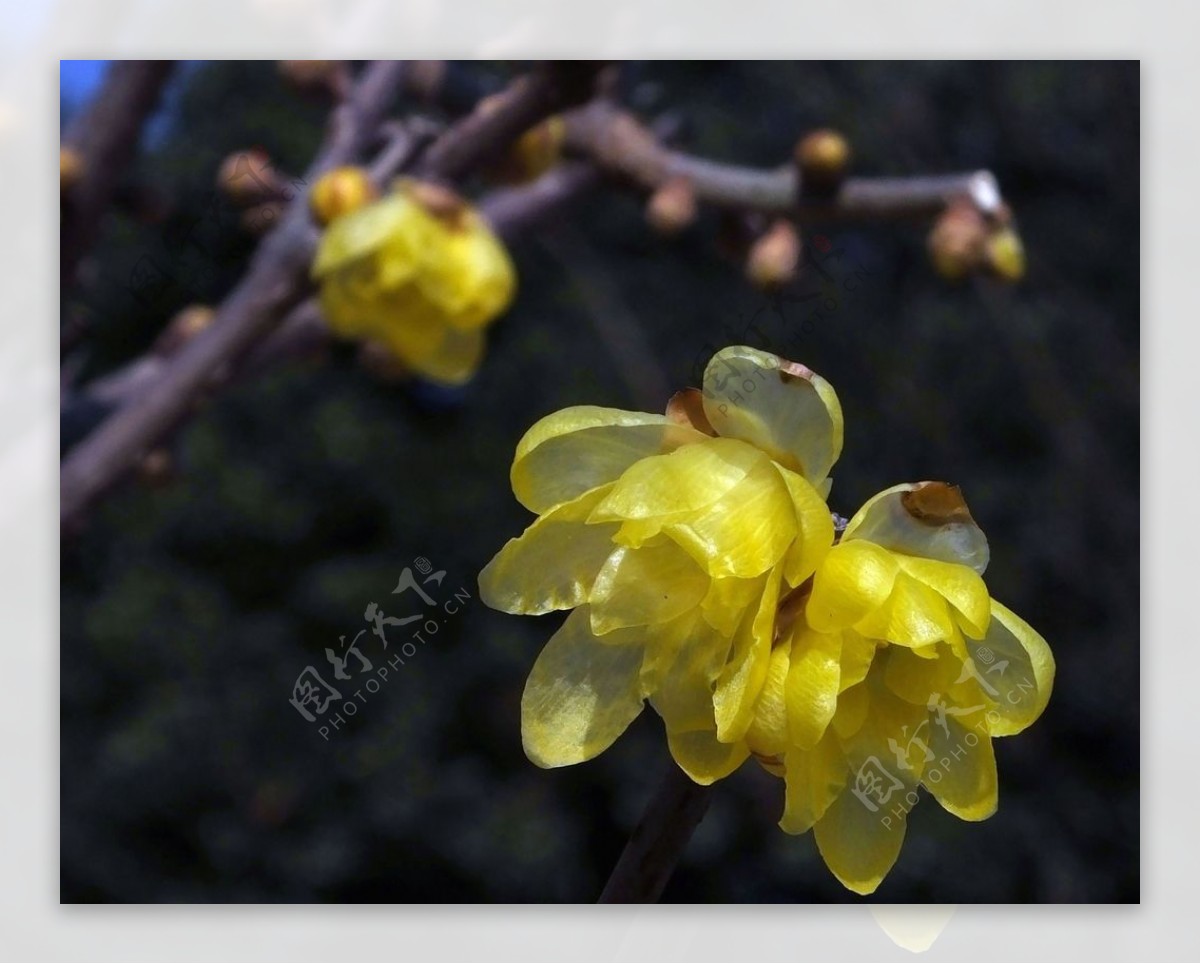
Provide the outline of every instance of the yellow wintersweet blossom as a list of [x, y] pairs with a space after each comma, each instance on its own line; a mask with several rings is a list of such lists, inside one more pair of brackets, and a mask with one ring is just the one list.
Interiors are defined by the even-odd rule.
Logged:
[[991, 738], [1016, 734], [1038, 719], [1049, 699], [1056, 666], [1044, 638], [990, 595], [981, 577], [989, 561], [988, 543], [957, 488], [937, 481], [898, 485], [870, 499], [836, 538], [828, 507], [829, 473], [842, 448], [842, 414], [832, 386], [806, 368], [752, 348], [732, 347], [715, 354], [704, 373], [704, 390], [678, 393], [664, 417], [589, 407], [567, 409], [537, 422], [519, 443], [511, 474], [514, 493], [539, 519], [498, 554], [479, 576], [482, 599], [496, 609], [529, 614], [574, 609], [537, 659], [522, 700], [522, 741], [531, 760], [546, 767], [586, 761], [610, 746], [649, 701], [664, 720], [673, 759], [695, 781], [704, 785], [726, 776], [751, 756], [786, 783], [782, 829], [796, 835], [812, 830], [826, 864], [846, 887], [863, 895], [874, 891], [898, 858], [909, 813], [923, 786], [948, 811], [965, 820], [982, 820], [996, 811], [998, 783]]
[[842, 414], [830, 385], [806, 368], [752, 348], [732, 347], [715, 354], [704, 373], [703, 389], [677, 393], [664, 416], [587, 406], [564, 409], [537, 422], [519, 442], [510, 475], [514, 494], [538, 519], [505, 546], [480, 574], [481, 599], [494, 608], [526, 615], [573, 609], [539, 656], [524, 688], [521, 729], [526, 753], [536, 764], [550, 768], [590, 760], [613, 743], [649, 700], [665, 722], [671, 754], [696, 782], [710, 783], [737, 768], [750, 753], [743, 738], [754, 718], [754, 704], [768, 672], [779, 598], [808, 581], [833, 543], [833, 523], [824, 499], [842, 442]]
[[386, 198], [335, 219], [324, 232], [311, 271], [319, 285], [321, 307], [334, 333], [345, 338], [379, 340], [415, 373], [435, 381], [457, 385], [470, 379], [480, 365], [485, 345], [484, 328], [510, 305], [516, 286], [516, 274], [506, 250], [478, 212], [449, 190], [421, 182], [403, 181]]
[[872, 498], [849, 522], [838, 545], [825, 555], [810, 584], [800, 588], [781, 606], [770, 667], [745, 741], [764, 767], [786, 779], [786, 802], [781, 828], [796, 835], [812, 829], [824, 861], [845, 886], [863, 895], [874, 891], [898, 858], [908, 815], [922, 785], [945, 809], [964, 820], [983, 820], [996, 811], [998, 783], [991, 738], [1018, 733], [1040, 716], [1050, 696], [1055, 667], [1048, 645], [1030, 626], [990, 596], [980, 576], [988, 562], [988, 545], [956, 487], [927, 481], [894, 487]]

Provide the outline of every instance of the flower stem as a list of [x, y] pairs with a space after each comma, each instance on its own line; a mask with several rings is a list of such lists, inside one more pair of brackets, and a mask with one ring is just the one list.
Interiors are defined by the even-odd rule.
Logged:
[[695, 784], [672, 762], [637, 826], [633, 832], [599, 899], [598, 903], [652, 903], [658, 900], [690, 838], [706, 813], [710, 801], [711, 787]]

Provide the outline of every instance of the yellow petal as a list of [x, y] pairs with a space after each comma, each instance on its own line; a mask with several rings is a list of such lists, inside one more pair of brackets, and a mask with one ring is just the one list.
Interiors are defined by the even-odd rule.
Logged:
[[834, 528], [829, 508], [820, 494], [800, 475], [781, 466], [775, 465], [789, 489], [796, 515], [797, 534], [784, 559], [784, 574], [789, 586], [797, 587], [813, 574], [833, 544]]
[[749, 752], [745, 742], [723, 743], [717, 740], [714, 730], [693, 730], [679, 733], [668, 733], [668, 747], [674, 760], [695, 783], [708, 785], [732, 773], [748, 758]]
[[[998, 780], [991, 738], [988, 732], [984, 712], [981, 707], [977, 712], [960, 715], [933, 713], [929, 746], [935, 757], [926, 764], [922, 776], [922, 783], [946, 810], [963, 820], [974, 821], [986, 819], [996, 811], [998, 799]], [[961, 712], [962, 708], [950, 706], [949, 710]]]
[[[588, 598], [591, 605], [592, 632], [601, 635], [618, 628], [667, 622], [696, 607], [707, 594], [710, 580], [706, 573], [676, 544], [664, 539], [659, 542], [634, 549], [619, 547], [613, 551], [597, 575]], [[592, 528], [609, 528], [601, 523]]]
[[723, 349], [711, 358], [704, 375], [703, 405], [709, 421], [720, 435], [744, 440], [769, 453], [774, 460], [804, 476], [813, 486], [821, 486], [841, 451], [843, 429], [842, 410], [831, 385], [810, 370], [766, 352], [742, 345]]
[[974, 638], [981, 638], [986, 631], [990, 618], [990, 598], [982, 577], [974, 570], [964, 565], [897, 553], [896, 558], [904, 571], [940, 594], [957, 610], [964, 629]]
[[986, 537], [974, 521], [958, 488], [941, 482], [902, 483], [871, 498], [849, 522], [842, 536], [842, 541], [865, 540], [900, 553], [966, 565], [982, 575], [988, 563], [989, 551]]
[[730, 576], [711, 579], [709, 590], [701, 604], [701, 615], [715, 629], [727, 638], [732, 638], [748, 606], [756, 603], [761, 592], [761, 581], [755, 578], [746, 579]]
[[992, 736], [1007, 736], [1020, 732], [1036, 720], [1046, 707], [1052, 690], [1055, 673], [1055, 662], [1047, 641], [1023, 620], [994, 599], [991, 604], [992, 619], [985, 637], [980, 641], [968, 640], [967, 647], [991, 712], [987, 715]]
[[898, 647], [888, 652], [884, 674], [886, 684], [890, 691], [907, 702], [923, 707], [927, 706], [932, 694], [945, 691], [952, 684], [960, 666], [947, 655], [945, 661], [934, 658], [923, 658], [912, 650]]
[[896, 577], [892, 592], [885, 603], [854, 624], [854, 628], [863, 636], [911, 647], [921, 647], [947, 639], [956, 631], [946, 600], [926, 585], [901, 571]]
[[[608, 497], [601, 503], [593, 517], [595, 521], [660, 518], [671, 519], [693, 514], [710, 507], [746, 478], [753, 468], [770, 464], [764, 455], [746, 444], [726, 439], [705, 439], [699, 443], [679, 448], [667, 454], [641, 458], [622, 474]], [[685, 432], [694, 430], [681, 426]]]
[[445, 311], [452, 327], [471, 331], [483, 326], [505, 310], [511, 302], [516, 286], [516, 273], [506, 250], [480, 217], [472, 212], [459, 227], [446, 231], [439, 258], [430, 261], [428, 269], [417, 279], [422, 291]]
[[786, 487], [773, 464], [765, 458], [722, 498], [701, 512], [680, 515], [664, 526], [664, 531], [687, 551], [715, 578], [734, 576], [747, 578], [759, 575], [779, 563], [797, 534], [795, 513]]
[[754, 706], [752, 721], [745, 735], [745, 742], [754, 753], [765, 756], [774, 756], [785, 752], [789, 745], [788, 710], [785, 701], [785, 684], [788, 680], [790, 644], [785, 643], [775, 647], [771, 652], [763, 685]]
[[559, 411], [541, 419], [530, 428], [518, 444], [511, 472], [512, 487], [517, 499], [530, 510], [539, 513], [605, 483], [613, 482], [635, 462], [708, 437], [690, 428], [671, 422], [664, 416], [590, 406], [577, 406]]
[[413, 364], [414, 370], [424, 378], [448, 385], [460, 385], [470, 380], [477, 371], [483, 359], [486, 343], [484, 335], [479, 331], [462, 331], [446, 325], [441, 341], [433, 352]]
[[648, 693], [651, 704], [663, 719], [669, 734], [697, 730], [715, 730], [713, 702], [713, 664], [722, 665], [730, 642], [718, 634], [703, 619], [695, 618], [674, 649], [674, 657], [665, 671], [657, 670], [657, 688]]
[[595, 756], [611, 745], [641, 711], [640, 672], [643, 653], [640, 647], [604, 645], [591, 634], [587, 605], [575, 609], [539, 655], [527, 681], [522, 699], [522, 741], [529, 760], [542, 767], [556, 767], [582, 762]]
[[312, 268], [312, 276], [318, 280], [376, 252], [391, 238], [404, 231], [405, 226], [414, 215], [416, 206], [409, 199], [396, 195], [392, 195], [335, 220], [322, 234]]
[[576, 607], [586, 601], [596, 576], [613, 550], [612, 538], [616, 525], [586, 525], [583, 521], [608, 490], [601, 487], [557, 507], [539, 518], [519, 537], [510, 540], [479, 574], [481, 600], [488, 606], [507, 612], [534, 615]]
[[848, 739], [858, 732], [864, 724], [869, 708], [869, 693], [865, 682], [848, 688], [839, 695], [836, 712], [830, 724], [840, 738]]
[[859, 894], [873, 893], [898, 858], [906, 830], [907, 814], [918, 800], [916, 788], [926, 765], [928, 716], [923, 708], [911, 706], [891, 695], [878, 681], [869, 680], [862, 685], [870, 688], [870, 706], [865, 723], [853, 737], [841, 741], [849, 768], [848, 785], [814, 826], [814, 837], [827, 866], [845, 886]]
[[875, 641], [867, 639], [853, 630], [847, 630], [842, 633], [841, 666], [839, 688], [843, 691], [865, 679], [876, 653], [877, 645]]
[[781, 575], [777, 569], [767, 573], [759, 607], [748, 609], [734, 638], [728, 662], [717, 678], [713, 698], [718, 738], [723, 742], [734, 742], [743, 738], [753, 718], [754, 704], [765, 680], [773, 640], [775, 615]]
[[848, 776], [848, 769], [835, 734], [829, 733], [811, 750], [789, 750], [784, 758], [785, 798], [785, 809], [779, 825], [788, 834], [804, 834], [822, 817], [844, 787]]
[[887, 600], [892, 591], [899, 569], [893, 554], [866, 541], [843, 542], [828, 551], [814, 577], [813, 589], [806, 608], [808, 624], [820, 632], [832, 632], [852, 626]]
[[790, 663], [786, 684], [787, 727], [790, 744], [797, 749], [808, 750], [815, 746], [822, 738], [836, 711], [840, 686], [841, 634], [824, 634], [801, 625], [793, 635]]

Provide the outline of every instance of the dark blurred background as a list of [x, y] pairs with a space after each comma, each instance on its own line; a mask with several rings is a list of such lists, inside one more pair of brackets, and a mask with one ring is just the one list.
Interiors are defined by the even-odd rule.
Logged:
[[[422, 557], [446, 572], [438, 602], [468, 588], [492, 554], [531, 520], [509, 492], [508, 468], [516, 440], [539, 416], [575, 403], [661, 410], [669, 390], [693, 383], [714, 347], [745, 341], [804, 362], [833, 381], [845, 409], [847, 437], [830, 504], [846, 515], [881, 487], [929, 477], [959, 482], [991, 543], [990, 590], [1046, 636], [1059, 663], [1055, 692], [1043, 719], [1019, 737], [997, 741], [1000, 811], [980, 825], [956, 821], [928, 797], [914, 810], [900, 861], [873, 898], [885, 902], [1106, 902], [1139, 900], [1139, 74], [1137, 63], [682, 63], [629, 64], [624, 87], [635, 110], [681, 115], [688, 149], [715, 158], [770, 167], [786, 160], [799, 133], [829, 124], [850, 136], [859, 175], [992, 169], [1017, 215], [1030, 269], [1014, 288], [981, 279], [953, 286], [934, 274], [924, 249], [928, 224], [825, 225], [804, 231], [812, 262], [794, 289], [773, 303], [746, 285], [738, 264], [719, 253], [712, 214], [678, 241], [652, 235], [635, 193], [608, 187], [512, 248], [521, 282], [515, 307], [494, 326], [484, 369], [464, 391], [388, 383], [367, 375], [350, 347], [239, 382], [212, 400], [172, 442], [173, 478], [123, 485], [63, 547], [61, 610], [61, 894], [63, 901], [594, 901], [668, 760], [660, 722], [650, 709], [606, 754], [581, 767], [542, 772], [521, 753], [518, 706], [526, 672], [560, 619], [507, 617], [471, 599], [326, 741], [287, 701], [307, 664], [334, 682], [323, 651], [360, 631], [369, 601], [398, 617], [421, 609], [414, 595], [390, 596], [402, 569]], [[213, 189], [215, 169], [230, 150], [262, 145], [283, 171], [301, 173], [320, 139], [327, 107], [288, 90], [271, 63], [211, 63], [179, 69], [127, 175], [129, 190], [160, 199], [117, 208], [64, 311], [89, 318], [83, 383], [144, 352], [179, 307], [218, 301], [240, 274], [255, 243]], [[664, 896], [665, 901], [856, 901], [824, 868], [812, 839], [781, 833], [782, 783], [749, 763], [723, 784]], [[164, 275], [152, 290], [129, 280], [148, 257]], [[64, 118], [84, 98], [64, 64]], [[468, 65], [489, 86], [514, 65]], [[87, 426], [76, 411], [62, 429], [65, 447]], [[383, 664], [376, 640], [361, 637], [365, 654]], [[178, 243], [198, 220], [202, 243]]]

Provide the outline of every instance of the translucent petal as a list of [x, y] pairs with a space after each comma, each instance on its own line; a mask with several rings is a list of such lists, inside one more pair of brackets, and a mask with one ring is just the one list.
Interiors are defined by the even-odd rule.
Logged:
[[765, 756], [773, 756], [784, 753], [789, 747], [788, 710], [785, 700], [785, 685], [788, 679], [790, 645], [785, 643], [775, 647], [771, 652], [763, 685], [755, 703], [752, 720], [744, 739], [754, 753]]
[[843, 420], [840, 405], [830, 384], [805, 367], [747, 346], [731, 346], [713, 355], [704, 374], [704, 409], [709, 421], [720, 435], [744, 440], [769, 453], [774, 460], [804, 476], [814, 487], [823, 484], [842, 449]]
[[668, 748], [674, 760], [695, 783], [708, 785], [732, 773], [749, 757], [749, 751], [745, 742], [723, 743], [717, 740], [714, 730], [693, 730], [685, 732], [668, 733]]
[[893, 554], [869, 542], [843, 542], [829, 550], [815, 574], [813, 588], [806, 610], [808, 624], [820, 632], [832, 632], [852, 626], [888, 600], [900, 569]]
[[840, 680], [839, 687], [843, 691], [865, 679], [876, 653], [877, 645], [875, 641], [867, 639], [853, 630], [845, 630], [842, 634], [842, 646]]
[[733, 576], [749, 578], [761, 574], [779, 562], [796, 536], [796, 517], [787, 489], [773, 464], [764, 458], [729, 493], [702, 512], [686, 515], [664, 526], [664, 532], [682, 546], [715, 578]]
[[[595, 521], [659, 518], [671, 519], [689, 516], [712, 506], [744, 480], [753, 469], [770, 464], [764, 455], [745, 443], [727, 439], [709, 439], [704, 437], [700, 443], [683, 447], [667, 454], [643, 458], [631, 465], [620, 477], [610, 494], [598, 508], [594, 516]], [[692, 432], [696, 430], [681, 426], [681, 431]]]
[[982, 575], [988, 563], [989, 551], [986, 537], [972, 518], [959, 489], [942, 482], [902, 483], [871, 498], [849, 522], [842, 536], [842, 541], [865, 540], [900, 553], [966, 565]]
[[895, 813], [876, 806], [876, 810], [871, 810], [847, 786], [828, 807], [813, 827], [815, 843], [827, 866], [844, 886], [862, 896], [873, 893], [898, 859], [906, 831], [907, 815], [901, 803], [894, 804]]
[[641, 711], [640, 672], [643, 654], [640, 647], [604, 645], [592, 636], [587, 605], [575, 609], [539, 655], [527, 680], [522, 699], [522, 740], [528, 758], [542, 768], [569, 765], [590, 759], [609, 747]]
[[734, 638], [728, 661], [716, 681], [713, 697], [718, 739], [724, 742], [734, 742], [743, 738], [753, 718], [754, 704], [765, 679], [773, 641], [775, 614], [780, 583], [780, 572], [772, 569], [764, 578], [765, 585], [758, 607], [748, 609]]
[[785, 809], [779, 825], [788, 834], [804, 834], [822, 817], [844, 787], [848, 776], [848, 769], [836, 736], [829, 732], [812, 750], [788, 750], [784, 759]]
[[713, 703], [713, 663], [721, 664], [729, 643], [728, 638], [721, 638], [704, 620], [696, 618], [675, 651], [675, 658], [660, 678], [657, 688], [648, 694], [652, 705], [663, 719], [669, 733], [678, 733], [696, 730], [715, 730]]
[[[923, 707], [928, 705], [931, 695], [944, 691], [954, 682], [954, 678], [961, 667], [948, 657], [944, 662], [934, 658], [923, 658], [911, 650], [897, 647], [888, 653], [884, 675], [886, 684], [890, 691], [907, 702]], [[949, 678], [947, 678], [947, 666], [951, 666]]]
[[975, 669], [986, 683], [981, 683], [991, 711], [988, 717], [992, 736], [1012, 735], [1026, 728], [1041, 715], [1050, 697], [1055, 674], [1055, 662], [1047, 641], [1023, 620], [994, 599], [991, 604], [992, 619], [985, 637], [979, 641], [967, 640], [967, 647]]
[[896, 558], [904, 571], [940, 594], [957, 610], [962, 625], [973, 638], [981, 638], [986, 631], [990, 618], [990, 598], [982, 577], [974, 570], [964, 565], [902, 554], [897, 554]]
[[987, 725], [982, 707], [977, 712], [958, 716], [947, 714], [940, 720], [934, 717], [929, 745], [934, 757], [924, 768], [922, 783], [946, 810], [963, 820], [974, 821], [986, 819], [996, 811], [998, 800], [998, 779], [991, 738], [987, 731]]
[[916, 788], [926, 764], [927, 746], [921, 741], [928, 724], [926, 711], [896, 699], [877, 681], [868, 680], [863, 686], [870, 686], [870, 707], [863, 725], [851, 738], [841, 740], [849, 767], [848, 785], [813, 828], [816, 842], [826, 864], [845, 886], [861, 895], [873, 892], [894, 864], [902, 846], [909, 809], [917, 802]]
[[[618, 628], [667, 622], [696, 607], [708, 592], [710, 577], [676, 544], [665, 540], [636, 549], [617, 547], [611, 554], [597, 575], [589, 596], [593, 633], [601, 635]], [[592, 528], [607, 528], [614, 524], [593, 524]]]
[[824, 734], [836, 711], [840, 684], [841, 634], [819, 633], [800, 624], [792, 639], [790, 666], [785, 689], [788, 735], [791, 746], [804, 750], [814, 747]]
[[701, 604], [701, 615], [716, 630], [728, 638], [732, 638], [748, 606], [756, 602], [761, 592], [761, 581], [755, 578], [747, 579], [730, 576], [711, 579], [709, 590]]
[[849, 739], [863, 726], [870, 706], [868, 685], [864, 682], [850, 687], [839, 694], [837, 708], [831, 723], [832, 728], [841, 739]]
[[518, 444], [511, 472], [512, 487], [517, 499], [530, 510], [539, 513], [603, 484], [614, 481], [635, 462], [708, 437], [690, 428], [673, 423], [663, 416], [591, 406], [577, 406], [558, 411], [541, 419], [530, 428]]
[[596, 576], [613, 550], [612, 538], [616, 525], [585, 525], [583, 521], [608, 490], [601, 487], [557, 507], [539, 518], [519, 537], [510, 540], [479, 574], [481, 600], [488, 606], [507, 612], [534, 615], [576, 607], [585, 602]]
[[799, 474], [780, 466], [776, 466], [789, 490], [795, 511], [798, 532], [785, 557], [783, 565], [785, 578], [790, 586], [796, 587], [812, 575], [834, 542], [834, 528], [830, 510], [821, 495]]
[[956, 628], [950, 614], [949, 606], [944, 598], [926, 585], [901, 571], [896, 577], [892, 591], [886, 602], [854, 624], [854, 628], [863, 636], [911, 647], [921, 647], [949, 638]]

